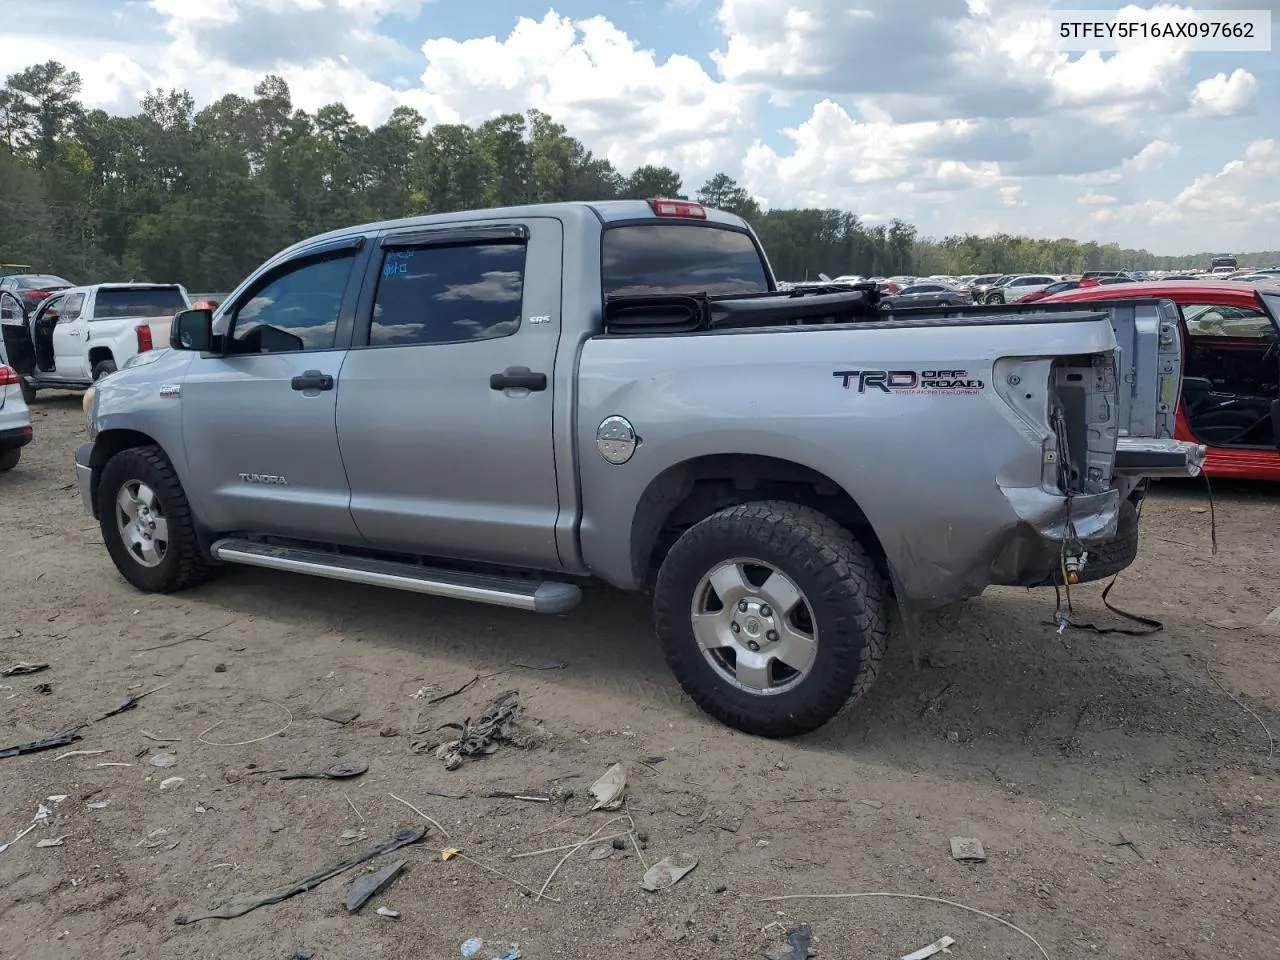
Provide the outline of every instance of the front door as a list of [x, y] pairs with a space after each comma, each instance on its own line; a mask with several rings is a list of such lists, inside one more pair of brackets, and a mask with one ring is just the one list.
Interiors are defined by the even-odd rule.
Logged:
[[338, 393], [338, 432], [352, 490], [352, 514], [366, 540], [378, 547], [413, 553], [550, 570], [561, 568], [554, 534], [559, 508], [554, 455], [554, 367], [560, 332], [562, 223], [548, 217], [394, 233], [384, 237], [371, 264], [350, 353], [342, 370]]
[[66, 294], [58, 306], [58, 319], [52, 335], [54, 358], [54, 376], [59, 379], [78, 381], [88, 379], [90, 375], [87, 362], [88, 348], [86, 341], [88, 333], [88, 322], [82, 314], [86, 296], [83, 292]]
[[361, 542], [349, 510], [350, 491], [338, 445], [335, 424], [337, 385], [350, 337], [350, 320], [367, 252], [347, 244], [312, 251], [265, 272], [224, 308], [214, 323], [220, 354], [195, 356], [180, 385], [187, 472], [184, 482], [189, 493], [198, 500], [205, 518], [216, 531], [255, 533], [352, 544]]

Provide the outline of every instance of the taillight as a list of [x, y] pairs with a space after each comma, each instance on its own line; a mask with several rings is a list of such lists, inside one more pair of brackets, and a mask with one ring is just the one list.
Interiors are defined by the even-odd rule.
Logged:
[[16, 385], [20, 384], [21, 379], [17, 373], [10, 367], [6, 365], [0, 364], [0, 386]]
[[43, 290], [31, 290], [23, 292], [23, 295], [29, 299], [34, 300], [41, 300], [49, 295], [49, 291]]
[[153, 340], [150, 326], [144, 324], [136, 327], [137, 343], [137, 351], [140, 353], [153, 350]]
[[703, 205], [696, 202], [681, 200], [659, 199], [651, 199], [649, 202], [653, 211], [656, 216], [671, 217], [680, 217], [706, 219], [706, 212]]

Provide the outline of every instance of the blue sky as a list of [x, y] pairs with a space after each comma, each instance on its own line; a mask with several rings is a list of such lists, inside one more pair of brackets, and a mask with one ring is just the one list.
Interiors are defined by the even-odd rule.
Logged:
[[[81, 72], [86, 102], [116, 112], [133, 112], [140, 93], [157, 86], [190, 88], [200, 105], [227, 92], [248, 93], [263, 73], [282, 73], [302, 108], [342, 100], [366, 123], [376, 124], [401, 102], [417, 108], [430, 122], [480, 122], [493, 114], [537, 106], [625, 172], [642, 163], [666, 163], [681, 171], [690, 193], [717, 170], [730, 173], [768, 206], [835, 206], [872, 220], [903, 217], [929, 235], [1001, 231], [1113, 241], [1166, 253], [1280, 248], [1280, 52], [1190, 52], [1176, 41], [1147, 42], [1116, 53], [1061, 53], [1052, 47], [1045, 0], [534, 0], [2, 0], [5, 69], [54, 58]], [[1211, 7], [1269, 8], [1280, 23], [1280, 0], [1212, 0]], [[1051, 6], [1117, 9], [1121, 5], [1094, 0]]]

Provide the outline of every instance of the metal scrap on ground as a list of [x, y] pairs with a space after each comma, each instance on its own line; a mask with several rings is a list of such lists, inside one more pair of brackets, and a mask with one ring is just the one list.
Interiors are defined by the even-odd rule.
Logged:
[[398, 860], [376, 872], [359, 878], [353, 882], [347, 893], [346, 906], [348, 913], [358, 912], [367, 902], [391, 884], [403, 869], [408, 861]]
[[44, 662], [36, 663], [19, 662], [0, 672], [0, 676], [9, 677], [33, 674], [48, 669], [50, 665]]
[[459, 737], [437, 744], [433, 741], [417, 741], [411, 746], [415, 753], [433, 749], [437, 757], [444, 761], [446, 769], [453, 770], [461, 766], [465, 759], [488, 755], [497, 751], [499, 743], [507, 743], [520, 747], [530, 746], [535, 740], [534, 733], [523, 728], [522, 708], [516, 690], [508, 690], [493, 698], [479, 718], [474, 722], [469, 718], [462, 722], [445, 724], [440, 729], [453, 729], [461, 732]]
[[0, 747], [0, 758], [5, 758], [37, 752], [71, 744], [83, 738], [79, 732], [81, 727], [75, 728], [34, 740], [15, 744], [5, 747]]
[[174, 922], [179, 925], [186, 925], [207, 919], [232, 919], [243, 915], [263, 906], [275, 904], [312, 889], [348, 870], [402, 847], [419, 842], [427, 835], [426, 827], [414, 827], [400, 830], [394, 836], [357, 857], [342, 861], [318, 873], [279, 889], [259, 894], [246, 894], [235, 897], [225, 906], [217, 910], [195, 915], [183, 915], [176, 917]]

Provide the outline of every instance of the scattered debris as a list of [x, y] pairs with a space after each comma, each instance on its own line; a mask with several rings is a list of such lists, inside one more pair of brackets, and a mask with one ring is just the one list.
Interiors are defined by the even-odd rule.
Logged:
[[47, 801], [55, 804], [59, 804], [65, 801], [69, 795], [53, 795], [46, 798]]
[[55, 761], [79, 756], [100, 756], [110, 751], [101, 748], [100, 750], [75, 750], [63, 753], [54, 758]]
[[591, 810], [615, 810], [620, 808], [624, 799], [626, 787], [626, 777], [625, 770], [621, 763], [615, 763], [589, 790], [597, 800]]
[[40, 672], [49, 668], [50, 664], [42, 662], [36, 663], [18, 662], [0, 672], [0, 676], [9, 677], [32, 674]]
[[1129, 838], [1122, 832], [1117, 832], [1117, 840], [1111, 842], [1110, 846], [1117, 847], [1126, 847], [1132, 851], [1141, 861], [1146, 859], [1138, 849], [1133, 840]]
[[179, 777], [171, 777], [162, 781], [160, 785], [160, 789], [163, 790], [178, 786], [185, 782], [185, 778]]
[[177, 765], [178, 759], [176, 755], [164, 753], [155, 754], [150, 757], [150, 763], [154, 766], [161, 768], [169, 768]]
[[286, 773], [279, 777], [280, 780], [311, 779], [349, 779], [362, 775], [368, 771], [368, 765], [360, 763], [337, 763], [321, 771], [303, 771]]
[[628, 844], [624, 834], [613, 838], [612, 845], [613, 849], [620, 850], [624, 850]]
[[312, 889], [350, 869], [405, 846], [419, 842], [426, 836], [426, 828], [418, 827], [401, 829], [390, 839], [374, 847], [357, 857], [340, 862], [316, 874], [282, 888], [262, 894], [250, 894], [238, 896], [220, 910], [189, 916], [185, 915], [175, 918], [175, 924], [186, 925], [207, 919], [234, 919], [260, 907], [275, 904]]
[[284, 822], [277, 818], [273, 817], [266, 821], [267, 830], [271, 833], [278, 833], [284, 831]]
[[97, 718], [97, 723], [135, 708], [139, 701], [170, 685], [170, 681], [136, 694], [131, 693], [126, 695], [118, 705]]
[[521, 960], [522, 955], [518, 945], [511, 945], [506, 952], [499, 956], [493, 958], [493, 960]]
[[154, 742], [163, 743], [172, 743], [181, 742], [181, 738], [169, 738], [161, 737], [143, 728], [138, 732], [141, 736]]
[[533, 895], [538, 899], [546, 899], [555, 903], [560, 903], [558, 899], [545, 895], [545, 885], [543, 892], [535, 891], [520, 881], [494, 868], [463, 853], [459, 848], [452, 847], [441, 850], [441, 859], [446, 862], [456, 858], [469, 862], [492, 874], [508, 881], [529, 894]]
[[608, 850], [609, 847], [604, 846], [604, 841], [612, 840], [613, 849], [626, 849], [626, 838], [631, 835], [628, 831], [610, 836], [602, 837], [594, 836], [588, 840], [512, 855], [512, 859], [519, 859], [568, 850], [576, 850], [593, 842], [601, 843], [600, 849]]
[[362, 824], [367, 823], [366, 819], [359, 809], [356, 806], [349, 796], [344, 793], [343, 796], [346, 801], [358, 818]]
[[436, 821], [412, 804], [394, 794], [389, 794], [390, 797], [400, 803], [412, 810], [438, 830], [444, 837], [450, 837], [449, 833]]
[[900, 958], [900, 960], [926, 960], [940, 953], [950, 953], [949, 947], [956, 945], [956, 941], [951, 936], [944, 936], [936, 942]]
[[594, 861], [599, 861], [607, 859], [612, 855], [613, 847], [605, 844], [601, 844], [590, 851], [588, 855], [588, 859]]
[[95, 768], [129, 767], [131, 767], [135, 764], [122, 762], [102, 762], [95, 764]]
[[[463, 722], [445, 724], [443, 728], [459, 730], [461, 734], [458, 738], [444, 742], [435, 747], [435, 755], [443, 761], [447, 770], [454, 770], [461, 766], [465, 759], [488, 755], [496, 752], [499, 743], [509, 743], [519, 747], [530, 746], [535, 740], [534, 734], [522, 730], [522, 710], [516, 690], [507, 690], [491, 700], [478, 720], [473, 723], [469, 718]], [[414, 743], [412, 748], [417, 752], [432, 748], [428, 741]]]
[[53, 692], [52, 684], [45, 682], [37, 684], [33, 687], [33, 691], [38, 694], [45, 695], [51, 695]]
[[427, 701], [427, 705], [434, 705], [458, 695], [464, 692], [477, 682], [478, 682], [481, 676], [477, 675], [458, 688], [452, 691], [433, 698]]
[[856, 802], [876, 810], [882, 809], [884, 805], [883, 802], [872, 799], [861, 799]]
[[265, 735], [244, 741], [232, 742], [220, 742], [208, 740], [206, 735], [227, 721], [223, 720], [217, 722], [204, 730], [197, 738], [199, 742], [212, 746], [246, 746], [267, 740], [282, 734], [292, 725], [293, 719], [292, 712], [282, 704], [264, 700], [264, 702], [281, 709], [287, 716], [287, 720], [281, 727]]
[[808, 960], [812, 938], [812, 929], [810, 923], [799, 923], [785, 929], [786, 947], [765, 952], [765, 957], [769, 960]]
[[427, 691], [426, 687], [422, 687], [417, 691], [409, 696], [413, 699], [421, 700], [426, 698]]
[[512, 791], [493, 791], [483, 795], [488, 798], [512, 799], [531, 802], [546, 803], [551, 802], [552, 797], [541, 796], [511, 792]]
[[107, 808], [110, 802], [108, 799], [103, 801], [88, 802], [87, 807], [94, 810], [102, 810]]
[[151, 849], [164, 845], [164, 838], [169, 835], [170, 831], [164, 828], [160, 828], [150, 832], [147, 836], [134, 845]]
[[397, 919], [401, 916], [399, 912], [385, 906], [379, 906], [376, 911], [377, 915], [391, 919]]
[[367, 833], [362, 829], [349, 829], [343, 831], [339, 839], [339, 845], [346, 846], [369, 839]]
[[16, 835], [11, 841], [0, 843], [0, 853], [2, 853], [20, 840], [37, 827], [47, 822], [52, 810], [42, 803], [39, 804], [36, 812], [30, 824]]
[[45, 737], [0, 748], [0, 759], [43, 751], [71, 744], [82, 739], [78, 727]]
[[663, 762], [667, 759], [665, 756], [658, 756], [648, 756], [641, 759], [638, 761], [648, 766], [655, 766]]
[[394, 725], [386, 725], [379, 729], [379, 736], [385, 738], [392, 738], [400, 735], [400, 731]]
[[1032, 943], [1046, 960], [1052, 960], [1048, 952], [1033, 936], [1011, 922], [992, 914], [958, 902], [941, 898], [923, 895], [891, 892], [860, 892], [858, 893], [812, 894], [795, 894], [762, 898], [757, 902], [768, 903], [801, 900], [840, 900], [882, 898], [910, 900], [942, 904], [980, 916], [1000, 924], [1020, 934]]
[[746, 811], [743, 805], [735, 801], [724, 803], [720, 808], [710, 812], [711, 823], [718, 828], [735, 834], [740, 830], [745, 818]]
[[985, 862], [986, 856], [981, 841], [975, 838], [950, 837], [951, 854], [954, 860], [964, 862]]
[[141, 653], [154, 651], [169, 648], [193, 641], [198, 640], [206, 642], [215, 642], [208, 638], [208, 634], [218, 631], [232, 625], [238, 621], [234, 620], [220, 626], [212, 628], [200, 634], [162, 643], [157, 645], [141, 648], [135, 651], [135, 653]]
[[339, 725], [344, 726], [351, 723], [360, 716], [360, 710], [350, 707], [339, 707], [317, 714], [320, 719], [324, 719]]
[[728, 887], [724, 884], [720, 884], [714, 889], [714, 893], [718, 894], [722, 894], [727, 892]]
[[215, 673], [223, 673], [227, 672], [228, 668], [225, 663], [218, 663], [213, 668]]
[[403, 869], [408, 861], [398, 860], [373, 873], [359, 878], [349, 888], [346, 899], [346, 908], [349, 913], [356, 913], [371, 899], [391, 884]]
[[648, 891], [658, 891], [666, 889], [674, 885], [697, 866], [698, 860], [690, 858], [677, 858], [667, 857], [655, 864], [647, 870], [641, 882], [642, 888]]
[[472, 937], [462, 943], [460, 949], [461, 956], [464, 958], [470, 958], [478, 955], [483, 946], [483, 940], [478, 937]]

